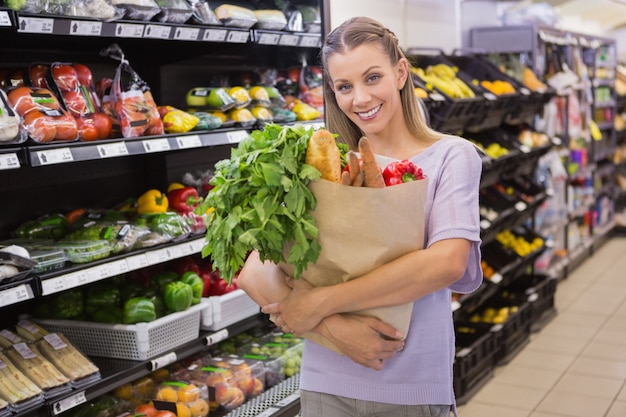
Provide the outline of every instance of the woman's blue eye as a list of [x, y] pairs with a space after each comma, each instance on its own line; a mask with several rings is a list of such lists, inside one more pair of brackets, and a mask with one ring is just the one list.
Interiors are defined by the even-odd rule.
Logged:
[[379, 79], [381, 77], [377, 74], [373, 74], [368, 77], [368, 81], [371, 82], [373, 82]]
[[336, 90], [344, 92], [350, 89], [350, 85], [346, 84], [342, 84]]

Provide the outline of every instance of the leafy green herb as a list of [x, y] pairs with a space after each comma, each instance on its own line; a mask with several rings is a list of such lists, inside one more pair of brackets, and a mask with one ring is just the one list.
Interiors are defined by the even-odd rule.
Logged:
[[[214, 175], [210, 182], [214, 187], [195, 212], [204, 213], [212, 207], [213, 211], [207, 215], [206, 243], [202, 251], [202, 257], [211, 256], [214, 266], [218, 268], [222, 277], [229, 283], [244, 263], [247, 255], [251, 250], [257, 250], [262, 260], [268, 260], [276, 263], [287, 262], [295, 267], [294, 278], [299, 278], [308, 265], [318, 259], [321, 247], [317, 241], [318, 228], [315, 219], [309, 212], [315, 208], [316, 199], [307, 186], [310, 181], [320, 178], [321, 172], [304, 162], [308, 141], [314, 130], [301, 125], [287, 126], [268, 124], [263, 131], [256, 130], [231, 151], [231, 158], [216, 162]], [[285, 244], [289, 248], [286, 260], [284, 254]]]

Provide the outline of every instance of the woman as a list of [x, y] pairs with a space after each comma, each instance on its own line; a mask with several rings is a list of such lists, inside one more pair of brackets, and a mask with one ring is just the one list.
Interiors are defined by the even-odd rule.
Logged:
[[[328, 35], [321, 52], [326, 82], [325, 109], [328, 129], [355, 150], [358, 138], [367, 136], [376, 154], [396, 159], [408, 159], [420, 166], [429, 178], [425, 225], [425, 248], [407, 254], [356, 279], [330, 287], [309, 288], [303, 281], [291, 280], [274, 264], [261, 262], [257, 254], [250, 255], [237, 282], [284, 330], [302, 334], [309, 331], [317, 332], [334, 342], [345, 355], [341, 355], [312, 342], [306, 341], [300, 376], [302, 417], [375, 416], [449, 416], [451, 411], [456, 415], [452, 375], [455, 348], [451, 304], [451, 291], [462, 293], [474, 291], [481, 283], [478, 194], [482, 165], [475, 146], [462, 138], [446, 136], [430, 129], [426, 124], [414, 95], [408, 61], [400, 49], [395, 35], [379, 23], [369, 18], [360, 17], [347, 20]], [[414, 302], [408, 335], [403, 335], [387, 324], [354, 313], [364, 309]], [[361, 207], [345, 207], [358, 214]]]

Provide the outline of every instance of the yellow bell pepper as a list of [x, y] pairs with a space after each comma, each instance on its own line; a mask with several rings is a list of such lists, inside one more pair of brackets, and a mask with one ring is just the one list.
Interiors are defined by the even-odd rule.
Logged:
[[152, 189], [147, 191], [138, 198], [137, 203], [137, 214], [154, 213], [162, 213], [167, 211], [169, 204], [167, 197], [160, 190]]
[[173, 182], [168, 186], [167, 191], [168, 193], [173, 190], [185, 188], [185, 185], [181, 183], [177, 182]]

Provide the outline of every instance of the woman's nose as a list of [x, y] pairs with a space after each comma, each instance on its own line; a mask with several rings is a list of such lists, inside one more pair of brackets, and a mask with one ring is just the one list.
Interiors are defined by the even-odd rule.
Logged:
[[360, 105], [367, 104], [370, 100], [370, 95], [366, 88], [360, 87], [355, 87], [354, 90], [354, 104], [358, 106]]

